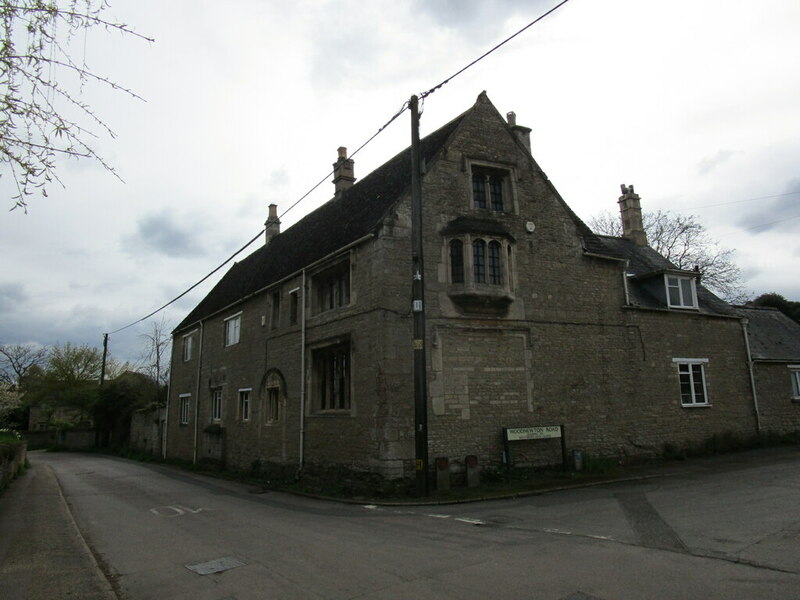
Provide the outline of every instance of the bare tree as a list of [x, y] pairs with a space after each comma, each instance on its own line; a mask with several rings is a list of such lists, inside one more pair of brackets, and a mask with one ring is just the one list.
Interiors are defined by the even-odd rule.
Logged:
[[39, 347], [29, 344], [2, 344], [0, 348], [0, 427], [7, 425], [11, 415], [23, 409], [23, 391], [25, 376], [32, 371], [32, 367], [39, 367], [46, 359], [48, 350], [44, 347]]
[[[736, 303], [744, 302], [749, 298], [744, 286], [742, 272], [734, 261], [734, 250], [720, 247], [719, 243], [709, 236], [704, 225], [693, 215], [680, 215], [660, 210], [655, 212], [643, 212], [643, 223], [649, 245], [680, 269], [691, 270], [697, 267], [701, 273], [703, 284], [728, 301]], [[597, 233], [618, 237], [622, 235], [622, 227], [619, 217], [607, 210], [587, 220], [589, 226]]]
[[45, 347], [40, 347], [30, 344], [2, 344], [0, 347], [0, 381], [12, 388], [18, 390], [21, 382], [31, 367], [44, 363], [47, 357], [48, 349]]
[[[78, 60], [70, 54], [70, 43], [78, 32], [99, 27], [151, 41], [126, 25], [104, 19], [102, 14], [108, 6], [106, 0], [0, 0], [0, 92], [3, 106], [0, 121], [0, 158], [14, 181], [17, 193], [12, 196], [13, 207], [26, 210], [29, 197], [37, 190], [46, 196], [48, 186], [54, 179], [61, 183], [55, 171], [57, 157], [91, 158], [115, 175], [115, 170], [90, 146], [90, 140], [97, 137], [93, 130], [98, 128], [114, 138], [114, 133], [90, 106], [79, 98], [86, 82], [96, 82], [139, 99], [134, 92], [95, 72], [85, 63], [85, 56]], [[77, 83], [77, 89], [70, 88], [69, 81]]]
[[145, 345], [142, 357], [142, 366], [139, 370], [152, 378], [156, 383], [156, 399], [158, 399], [161, 388], [166, 385], [169, 378], [169, 357], [172, 338], [166, 320], [162, 317], [161, 321], [153, 321], [149, 332], [140, 336]]

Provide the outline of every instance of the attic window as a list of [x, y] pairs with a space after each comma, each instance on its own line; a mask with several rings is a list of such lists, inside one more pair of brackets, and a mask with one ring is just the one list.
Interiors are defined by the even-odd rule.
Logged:
[[691, 277], [671, 275], [665, 275], [665, 282], [667, 294], [668, 306], [671, 308], [683, 308], [696, 309], [698, 306], [695, 279]]
[[473, 208], [478, 209], [487, 209], [497, 212], [503, 212], [506, 208], [508, 193], [508, 173], [498, 169], [490, 169], [482, 167], [474, 167], [472, 171], [472, 192]]

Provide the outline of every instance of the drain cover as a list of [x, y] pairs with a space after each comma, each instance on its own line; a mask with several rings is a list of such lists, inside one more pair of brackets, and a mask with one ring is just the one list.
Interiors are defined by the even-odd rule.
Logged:
[[205, 575], [218, 573], [245, 565], [246, 564], [233, 557], [225, 557], [206, 562], [192, 565], [186, 565], [187, 568], [200, 575]]

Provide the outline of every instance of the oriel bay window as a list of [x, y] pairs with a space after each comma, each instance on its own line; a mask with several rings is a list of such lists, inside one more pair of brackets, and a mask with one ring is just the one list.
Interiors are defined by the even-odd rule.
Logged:
[[[496, 286], [503, 286], [505, 281], [504, 272], [507, 272], [511, 263], [511, 246], [496, 240], [486, 240], [481, 237], [473, 240], [469, 246], [471, 253], [471, 271], [469, 281], [465, 277], [465, 271], [464, 242], [460, 239], [454, 239], [449, 242], [450, 283], [457, 284], [462, 284], [468, 281], [473, 284], [486, 284]], [[504, 244], [506, 248], [506, 252], [502, 251]]]
[[314, 399], [315, 403], [315, 408], [319, 411], [349, 410], [351, 406], [351, 389], [350, 342], [344, 342], [314, 350], [312, 354]]

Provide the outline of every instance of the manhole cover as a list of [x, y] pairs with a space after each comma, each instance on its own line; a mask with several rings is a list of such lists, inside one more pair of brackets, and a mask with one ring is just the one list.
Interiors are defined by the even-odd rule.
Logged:
[[186, 568], [200, 575], [205, 575], [218, 573], [245, 565], [246, 564], [233, 557], [225, 557], [206, 562], [192, 565], [186, 565]]

